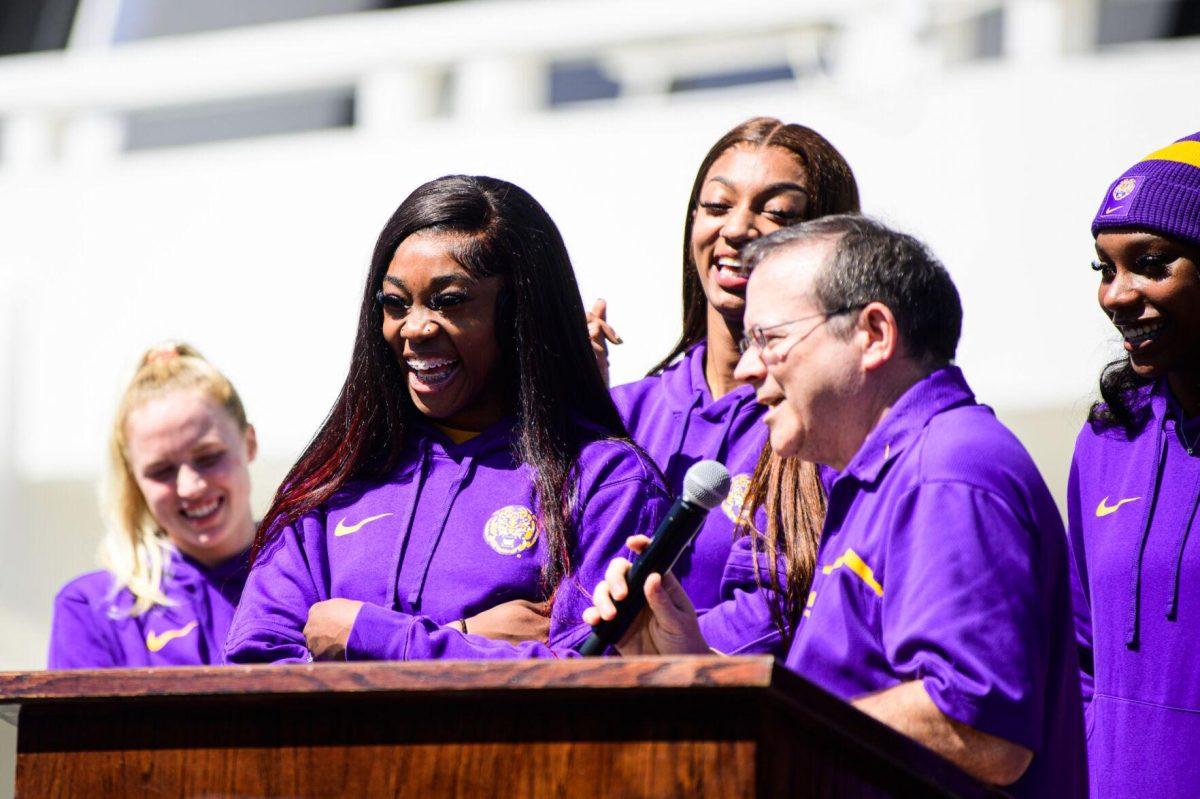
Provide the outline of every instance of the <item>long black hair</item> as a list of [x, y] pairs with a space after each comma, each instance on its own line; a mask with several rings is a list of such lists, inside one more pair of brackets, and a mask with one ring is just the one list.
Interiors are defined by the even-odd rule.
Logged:
[[1103, 368], [1099, 381], [1100, 400], [1096, 401], [1089, 410], [1088, 421], [1102, 428], [1121, 428], [1129, 438], [1144, 422], [1147, 405], [1142, 400], [1142, 390], [1154, 381], [1137, 375], [1127, 356], [1110, 362]]
[[658, 374], [687, 349], [706, 337], [707, 302], [692, 253], [691, 238], [700, 194], [713, 163], [732, 147], [743, 146], [758, 148], [772, 146], [790, 150], [806, 171], [808, 201], [802, 221], [832, 214], [859, 212], [860, 207], [857, 183], [848, 162], [830, 142], [814, 130], [799, 124], [786, 124], [772, 117], [756, 117], [739, 124], [724, 135], [712, 146], [701, 163], [693, 183], [687, 206], [683, 236], [682, 285], [683, 316], [681, 337], [667, 355], [651, 369], [650, 374]]
[[348, 375], [328, 417], [286, 478], [258, 530], [254, 547], [256, 557], [285, 527], [321, 504], [350, 480], [385, 478], [399, 464], [407, 421], [417, 413], [407, 392], [404, 373], [381, 331], [383, 311], [374, 299], [399, 244], [417, 232], [454, 233], [453, 257], [473, 276], [502, 278], [495, 333], [501, 349], [503, 396], [510, 398], [516, 419], [514, 457], [533, 468], [540, 519], [551, 555], [542, 569], [545, 586], [552, 590], [569, 570], [570, 552], [569, 484], [573, 465], [584, 440], [579, 421], [584, 419], [612, 437], [629, 439], [600, 373], [587, 336], [584, 308], [567, 250], [557, 227], [542, 206], [522, 188], [497, 178], [455, 175], [432, 180], [413, 191], [395, 211], [378, 237], [364, 286], [357, 332]]

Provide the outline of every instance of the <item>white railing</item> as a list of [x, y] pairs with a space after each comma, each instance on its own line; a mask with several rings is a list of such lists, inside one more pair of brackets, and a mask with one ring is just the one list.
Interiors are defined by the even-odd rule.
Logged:
[[390, 135], [440, 112], [477, 120], [532, 111], [545, 107], [546, 72], [555, 60], [593, 58], [622, 86], [622, 95], [665, 95], [676, 76], [790, 64], [796, 75], [854, 76], [892, 68], [894, 63], [952, 59], [965, 26], [984, 12], [1004, 8], [1007, 49], [1017, 58], [1040, 58], [1073, 48], [1098, 0], [761, 0], [749, 9], [721, 0], [469, 0], [459, 3], [352, 14], [143, 41], [105, 48], [80, 48], [0, 59], [0, 166], [33, 168], [53, 162], [82, 163], [111, 159], [123, 151], [125, 114], [132, 111], [336, 87], [354, 87], [357, 129]]

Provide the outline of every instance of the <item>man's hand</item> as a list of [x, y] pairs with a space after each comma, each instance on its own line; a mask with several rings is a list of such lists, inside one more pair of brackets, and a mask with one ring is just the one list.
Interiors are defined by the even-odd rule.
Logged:
[[[710, 654], [710, 650], [700, 631], [694, 607], [676, 578], [668, 572], [665, 576], [653, 574], [647, 578], [644, 588], [647, 604], [616, 647], [622, 655]], [[593, 596], [594, 606], [584, 611], [583, 620], [594, 627], [602, 620], [612, 620], [616, 615], [615, 601], [625, 598], [629, 591], [625, 578], [631, 566], [630, 561], [618, 557], [610, 563], [603, 581], [596, 586]], [[627, 546], [637, 554], [643, 552], [652, 539], [642, 534], [627, 538]]]
[[[548, 644], [550, 625], [550, 602], [535, 603], [525, 600], [517, 599], [498, 605], [466, 619], [467, 632], [493, 639], [516, 644], [525, 641], [537, 641]], [[449, 626], [458, 628], [457, 624]]]
[[335, 598], [314, 604], [310, 609], [304, 631], [306, 645], [316, 660], [344, 660], [347, 641], [363, 602], [341, 598]]
[[597, 363], [606, 385], [609, 381], [609, 369], [607, 343], [619, 344], [623, 343], [621, 338], [606, 320], [606, 300], [598, 299], [586, 314], [588, 333]]

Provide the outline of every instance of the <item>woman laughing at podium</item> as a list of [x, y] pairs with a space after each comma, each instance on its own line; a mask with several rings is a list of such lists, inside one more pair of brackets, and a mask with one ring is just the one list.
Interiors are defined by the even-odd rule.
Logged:
[[[378, 238], [363, 295], [356, 339], [344, 387], [327, 419], [289, 474], [257, 533], [254, 565], [226, 645], [227, 659], [236, 663], [348, 659], [499, 658], [551, 655], [579, 643], [590, 631], [580, 618], [592, 588], [631, 530], [651, 531], [670, 504], [656, 467], [630, 440], [606, 389], [589, 343], [579, 291], [561, 235], [543, 208], [523, 189], [492, 177], [447, 176], [418, 187], [397, 209]], [[548, 604], [549, 640], [512, 643], [513, 635], [477, 632], [476, 615], [512, 601]]]

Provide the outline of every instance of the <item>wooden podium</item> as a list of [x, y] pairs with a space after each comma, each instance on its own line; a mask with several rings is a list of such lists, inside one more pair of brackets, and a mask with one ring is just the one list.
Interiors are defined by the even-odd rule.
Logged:
[[491, 662], [438, 662], [0, 673], [0, 716], [18, 725], [17, 797], [334, 797], [766, 797], [853, 796], [1002, 797], [932, 753], [765, 658], [709, 657]]

